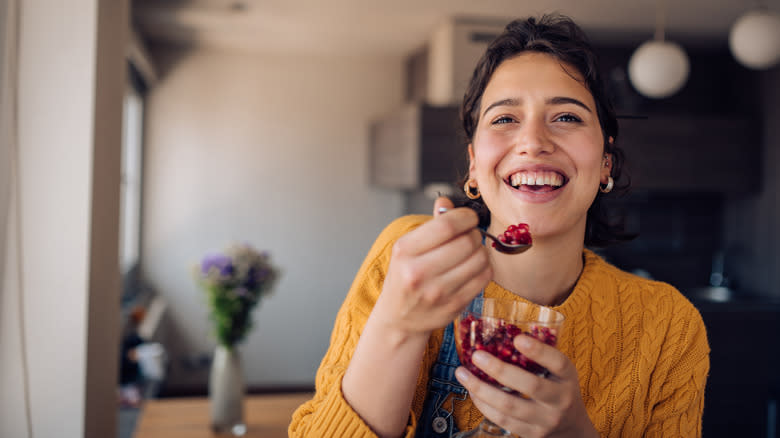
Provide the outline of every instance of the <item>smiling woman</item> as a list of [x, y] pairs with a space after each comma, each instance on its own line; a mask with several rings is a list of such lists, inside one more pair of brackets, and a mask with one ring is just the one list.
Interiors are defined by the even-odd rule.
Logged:
[[[610, 156], [604, 163], [613, 182], [610, 190], [619, 193], [629, 185], [622, 182], [623, 152], [615, 141], [618, 136], [618, 123], [613, 107], [608, 98], [604, 82], [600, 76], [596, 58], [591, 49], [589, 56], [581, 50], [579, 41], [587, 41], [587, 36], [573, 23], [548, 30], [544, 38], [529, 37], [524, 43], [527, 56], [537, 56], [547, 67], [545, 71], [553, 76], [538, 75], [539, 81], [543, 78], [550, 82], [560, 80], [574, 94], [566, 95], [551, 95], [546, 97], [548, 107], [559, 109], [567, 105], [584, 114], [578, 118], [576, 113], [563, 115], [559, 122], [582, 125], [589, 121], [591, 128], [600, 127], [605, 157]], [[473, 141], [480, 115], [479, 111], [489, 97], [483, 96], [489, 81], [494, 82], [493, 75], [507, 57], [507, 52], [515, 54], [514, 41], [511, 37], [498, 40], [486, 54], [475, 70], [461, 109], [464, 130], [468, 138]], [[601, 202], [602, 195], [597, 194], [588, 211], [585, 240], [586, 245], [602, 246], [606, 244], [629, 240], [631, 236], [623, 232], [622, 224], [615, 225], [608, 221]], [[470, 200], [460, 199], [461, 203], [466, 204], [479, 213], [481, 226], [487, 226], [490, 222], [490, 214], [483, 199]], [[518, 96], [509, 96], [490, 103], [482, 109], [483, 115], [497, 105], [520, 107], [521, 102]], [[514, 80], [521, 82], [520, 78], [513, 78], [510, 72], [494, 79]], [[522, 90], [536, 87], [528, 87], [520, 84]], [[509, 66], [504, 66], [503, 71], [509, 70]], [[566, 176], [556, 173], [564, 180]], [[520, 64], [519, 60], [511, 64]]]
[[481, 190], [483, 203], [493, 206], [488, 230], [496, 232], [505, 228], [519, 217], [528, 222], [538, 242], [554, 235], [560, 229], [569, 229], [579, 234], [585, 233], [586, 216], [581, 215], [593, 202], [599, 183], [606, 185], [610, 176], [610, 154], [604, 152], [604, 140], [595, 109], [595, 103], [582, 78], [566, 71], [573, 68], [544, 53], [528, 52], [504, 61], [495, 71], [482, 96], [483, 103], [491, 102], [481, 114], [469, 151], [470, 161], [469, 175]]
[[[619, 270], [585, 247], [627, 239], [620, 226], [604, 221], [599, 200], [619, 187], [623, 157], [619, 147], [617, 121], [597, 68], [594, 52], [580, 28], [567, 17], [552, 15], [513, 21], [489, 47], [477, 65], [460, 110], [470, 158], [463, 199], [436, 199], [433, 216], [406, 216], [395, 221], [383, 231], [368, 254], [337, 317], [330, 345], [316, 376], [317, 394], [295, 412], [289, 431], [293, 437], [372, 436], [443, 437], [468, 429], [496, 428], [523, 437], [667, 436], [700, 436], [705, 383], [709, 367], [709, 350], [705, 328], [697, 310], [672, 285], [648, 280]], [[475, 351], [470, 357], [470, 371], [461, 366], [455, 353], [453, 320], [465, 309], [477, 311], [482, 298], [501, 298], [557, 311], [566, 318], [555, 345], [521, 333], [503, 344], [507, 351]], [[522, 254], [502, 254], [485, 245], [476, 226], [500, 235], [509, 224], [528, 223], [534, 244]], [[546, 371], [537, 374], [517, 365], [530, 360]], [[512, 348], [528, 360], [508, 363], [500, 359], [513, 356]]]

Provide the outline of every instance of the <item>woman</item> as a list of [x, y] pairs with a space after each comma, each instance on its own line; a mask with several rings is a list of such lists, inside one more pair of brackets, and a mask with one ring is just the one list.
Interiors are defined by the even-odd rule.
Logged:
[[[621, 239], [602, 217], [599, 201], [619, 177], [622, 155], [617, 145], [617, 122], [595, 64], [595, 57], [582, 31], [565, 16], [546, 16], [510, 23], [478, 63], [460, 112], [469, 141], [469, 172], [464, 188], [471, 208], [458, 208], [446, 197], [434, 203], [434, 216], [405, 216], [393, 222], [381, 233], [365, 260], [338, 315], [329, 348], [317, 373], [315, 398], [298, 408], [288, 431], [295, 437], [412, 437], [450, 436], [453, 431], [473, 429], [484, 416], [521, 437], [700, 436], [704, 386], [709, 367], [709, 350], [704, 326], [698, 311], [673, 287], [621, 272], [584, 247]], [[548, 378], [537, 376], [487, 354], [474, 353], [474, 364], [506, 386], [525, 394], [527, 398], [513, 396], [477, 379], [464, 368], [441, 361], [451, 342], [444, 329], [477, 295], [515, 299], [553, 307], [567, 317], [556, 349], [523, 335], [514, 339], [516, 349], [549, 370]], [[528, 223], [533, 237], [533, 248], [520, 255], [502, 254], [485, 246], [475, 228], [479, 223], [495, 235], [520, 222]]]

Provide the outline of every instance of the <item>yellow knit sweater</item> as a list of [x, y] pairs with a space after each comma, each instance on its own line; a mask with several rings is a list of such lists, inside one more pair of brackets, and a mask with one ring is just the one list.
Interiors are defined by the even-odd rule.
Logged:
[[[705, 383], [709, 368], [709, 347], [703, 322], [696, 308], [670, 285], [641, 278], [617, 269], [586, 249], [584, 268], [574, 290], [564, 303], [556, 307], [567, 318], [557, 346], [575, 365], [579, 373], [581, 394], [592, 422], [602, 437], [700, 437]], [[316, 392], [313, 399], [300, 406], [293, 415], [288, 436], [316, 438], [371, 437], [376, 436], [344, 399], [341, 390], [341, 382], [367, 319], [381, 291], [393, 244], [399, 237], [428, 220], [430, 216], [405, 216], [391, 223], [379, 236], [361, 267], [337, 316], [328, 349], [316, 374]], [[443, 333], [443, 328], [433, 333], [422, 361], [405, 436], [412, 437], [423, 406], [429, 371], [439, 350]], [[468, 398], [455, 404], [454, 413], [457, 426], [462, 430], [469, 430], [481, 422], [482, 416]], [[485, 288], [485, 296], [524, 300], [492, 282]]]

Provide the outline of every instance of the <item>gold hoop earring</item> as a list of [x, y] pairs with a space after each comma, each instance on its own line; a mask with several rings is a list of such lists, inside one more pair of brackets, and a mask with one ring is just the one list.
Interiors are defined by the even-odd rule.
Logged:
[[481, 194], [478, 187], [476, 185], [472, 186], [473, 179], [469, 178], [464, 185], [464, 191], [466, 195], [470, 199], [475, 200], [480, 198]]
[[614, 181], [613, 179], [610, 175], [608, 178], [608, 183], [604, 186], [599, 185], [599, 191], [602, 193], [606, 193], [604, 194], [611, 192], [614, 186]]

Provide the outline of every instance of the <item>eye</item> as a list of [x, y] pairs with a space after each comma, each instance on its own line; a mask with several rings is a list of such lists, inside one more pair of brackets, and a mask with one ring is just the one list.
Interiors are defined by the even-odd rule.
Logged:
[[555, 121], [570, 122], [581, 122], [580, 118], [572, 114], [567, 113], [567, 114], [560, 115], [560, 116], [555, 119]]
[[508, 116], [501, 116], [493, 120], [492, 124], [496, 125], [497, 124], [503, 124], [510, 123], [514, 121], [514, 119]]

